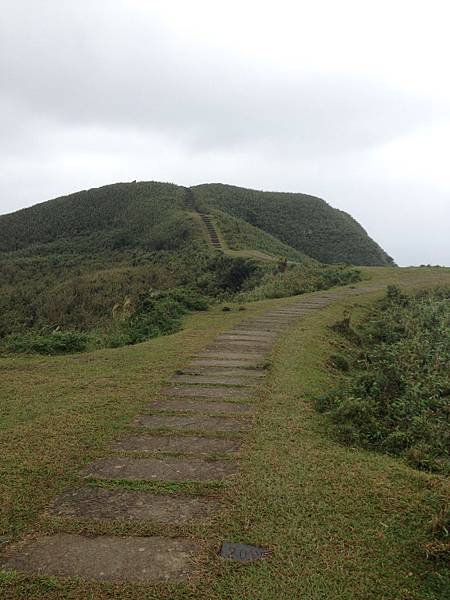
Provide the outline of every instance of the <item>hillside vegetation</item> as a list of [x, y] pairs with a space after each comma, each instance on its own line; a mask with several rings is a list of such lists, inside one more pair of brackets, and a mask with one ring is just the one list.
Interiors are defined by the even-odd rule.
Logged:
[[[309, 197], [307, 211], [295, 195], [281, 194], [281, 211], [277, 195], [265, 195], [261, 203], [259, 193], [228, 186], [202, 186], [189, 189], [169, 183], [135, 182], [116, 184], [79, 192], [0, 217], [0, 340], [12, 335], [26, 335], [22, 342], [15, 337], [8, 348], [59, 347], [62, 339], [68, 340], [69, 348], [92, 344], [67, 334], [95, 331], [96, 344], [106, 336], [115, 341], [135, 338], [117, 331], [123, 321], [131, 318], [145, 299], [165, 290], [179, 289], [204, 297], [206, 302], [260, 299], [287, 296], [355, 281], [359, 276], [354, 269], [318, 262], [317, 257], [334, 254], [330, 262], [376, 263], [376, 253], [366, 253], [366, 248], [378, 250], [380, 264], [388, 260], [383, 253], [349, 217], [343, 215], [339, 223], [328, 216], [338, 214], [321, 200]], [[226, 255], [215, 256], [198, 211], [211, 212]], [[305, 228], [298, 223], [306, 217], [315, 240], [305, 250], [292, 233]], [[59, 340], [47, 337], [57, 330]], [[165, 330], [160, 324], [147, 331]], [[335, 238], [327, 237], [331, 227]], [[317, 225], [324, 222], [321, 234]], [[352, 237], [353, 230], [360, 232]]]
[[247, 222], [256, 227], [269, 233], [290, 246], [321, 262], [330, 263], [348, 263], [356, 265], [379, 266], [392, 264], [392, 259], [369, 237], [364, 229], [347, 213], [333, 208], [320, 198], [303, 194], [264, 192], [219, 184], [205, 184], [193, 188], [199, 206], [209, 209], [219, 209]]
[[408, 295], [395, 286], [389, 286], [387, 295], [370, 309], [363, 322], [355, 329], [350, 325], [350, 314], [334, 328], [347, 339], [346, 356], [336, 355], [331, 359], [334, 364], [349, 373], [340, 386], [320, 400], [319, 407], [329, 413], [340, 438], [351, 444], [405, 457], [415, 467], [450, 474], [450, 431], [448, 426], [450, 387], [450, 288], [432, 289]]

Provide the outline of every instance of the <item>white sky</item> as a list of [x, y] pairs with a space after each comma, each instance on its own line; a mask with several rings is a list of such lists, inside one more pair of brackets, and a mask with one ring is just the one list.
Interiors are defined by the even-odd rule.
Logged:
[[446, 1], [361, 0], [265, 1], [23, 0], [1, 0], [0, 21], [0, 214], [78, 190], [125, 180], [161, 180], [187, 185], [217, 181], [259, 189], [303, 192], [321, 196], [333, 206], [349, 211], [400, 264], [450, 264], [450, 147], [450, 2]]

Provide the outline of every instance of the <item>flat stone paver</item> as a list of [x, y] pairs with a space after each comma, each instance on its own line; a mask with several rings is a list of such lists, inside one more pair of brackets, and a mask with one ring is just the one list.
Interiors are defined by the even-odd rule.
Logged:
[[48, 515], [69, 518], [149, 520], [163, 523], [184, 523], [196, 519], [209, 517], [217, 513], [220, 509], [220, 502], [216, 499], [198, 497], [167, 495], [159, 495], [140, 490], [110, 489], [99, 487], [83, 487], [77, 489], [67, 490], [58, 496], [47, 511]]
[[220, 438], [212, 438], [192, 436], [168, 435], [137, 435], [125, 438], [116, 442], [113, 446], [113, 450], [135, 452], [174, 452], [198, 454], [235, 452], [240, 449], [241, 443], [239, 440]]
[[115, 456], [98, 459], [83, 470], [85, 477], [92, 477], [104, 479], [142, 481], [163, 481], [170, 482], [193, 481], [197, 482], [214, 481], [221, 481], [226, 476], [236, 472], [237, 466], [235, 461], [227, 460], [218, 460], [210, 461], [194, 458], [137, 458], [126, 456]]
[[227, 376], [223, 374], [221, 375], [213, 375], [188, 374], [184, 375], [177, 375], [172, 377], [171, 381], [174, 383], [201, 384], [224, 385], [250, 387], [258, 386], [257, 380], [250, 377]]
[[235, 344], [235, 343], [244, 344], [255, 344], [253, 343], [270, 346], [274, 345], [274, 340], [272, 337], [266, 338], [265, 336], [251, 335], [224, 334], [216, 337], [215, 343], [219, 342], [225, 342]]
[[266, 357], [268, 353], [266, 352], [259, 352], [261, 353], [246, 351], [248, 352], [237, 352], [214, 350], [205, 350], [205, 351], [196, 353], [195, 356], [201, 358], [212, 358], [221, 359], [238, 360], [250, 358], [255, 359], [262, 359]]
[[238, 329], [234, 328], [226, 334], [221, 334], [231, 336], [231, 335], [246, 336], [251, 337], [256, 336], [259, 338], [263, 338], [269, 340], [275, 340], [278, 336], [278, 334], [274, 332], [271, 332], [259, 329], [245, 329], [247, 328]]
[[236, 398], [249, 397], [254, 396], [252, 391], [237, 388], [223, 387], [204, 387], [194, 386], [190, 387], [186, 386], [174, 386], [172, 387], [166, 387], [162, 389], [162, 394], [169, 396], [196, 397]]
[[135, 420], [133, 424], [138, 427], [148, 428], [153, 430], [166, 429], [170, 429], [182, 431], [209, 432], [230, 432], [245, 431], [251, 428], [251, 422], [247, 420], [229, 417], [196, 416], [198, 415], [186, 416], [148, 415], [140, 415]]
[[146, 408], [150, 410], [171, 411], [191, 412], [208, 414], [221, 413], [227, 413], [231, 414], [235, 413], [248, 414], [252, 411], [251, 405], [235, 402], [225, 402], [217, 400], [209, 401], [202, 400], [176, 399], [169, 399], [167, 400], [157, 400], [148, 404]]
[[253, 367], [241, 367], [231, 368], [227, 366], [188, 367], [187, 366], [179, 376], [189, 375], [200, 376], [213, 376], [240, 377], [248, 379], [260, 379], [266, 376], [267, 372], [266, 370]]
[[194, 541], [184, 538], [146, 537], [127, 537], [105, 536], [88, 537], [69, 534], [59, 534], [30, 539], [16, 546], [1, 565], [1, 569], [52, 576], [70, 576], [88, 580], [144, 582], [154, 580], [172, 580], [183, 579], [193, 570], [192, 559], [193, 555], [198, 549]]
[[247, 360], [232, 360], [212, 358], [201, 358], [191, 361], [189, 367], [216, 367], [220, 366], [225, 367], [258, 367], [262, 361], [260, 359], [256, 359], [252, 358]]
[[274, 344], [259, 340], [244, 340], [217, 340], [205, 347], [205, 350], [241, 352], [244, 351], [263, 353], [269, 351]]

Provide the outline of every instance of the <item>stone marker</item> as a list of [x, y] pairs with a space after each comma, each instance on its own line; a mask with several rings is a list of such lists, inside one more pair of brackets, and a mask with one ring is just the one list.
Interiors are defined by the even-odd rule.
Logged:
[[236, 472], [236, 462], [231, 460], [220, 460], [208, 461], [201, 459], [187, 458], [137, 458], [126, 456], [114, 456], [96, 460], [84, 469], [84, 476], [89, 477], [117, 480], [162, 481], [172, 482], [189, 481], [203, 482], [208, 481], [221, 481], [228, 475]]
[[272, 553], [268, 550], [255, 546], [233, 542], [223, 542], [220, 552], [220, 557], [225, 558], [232, 559], [239, 562], [250, 562], [268, 557]]
[[65, 576], [78, 577], [82, 579], [139, 582], [155, 580], [184, 579], [193, 569], [191, 558], [198, 549], [194, 541], [184, 538], [148, 537], [125, 537], [105, 536], [87, 537], [69, 534], [58, 534], [50, 536], [41, 536], [35, 539], [29, 539], [10, 550], [6, 559], [0, 567], [5, 570], [11, 570], [49, 576]]
[[209, 438], [193, 436], [189, 435], [185, 436], [169, 435], [142, 435], [138, 436], [131, 436], [118, 441], [113, 446], [113, 450], [123, 451], [146, 452], [165, 452], [167, 453], [174, 452], [200, 454], [205, 453], [225, 453], [238, 451], [241, 445], [239, 440], [220, 438]]
[[162, 523], [185, 523], [194, 519], [207, 518], [217, 513], [220, 509], [220, 500], [198, 497], [167, 495], [159, 495], [140, 490], [110, 489], [99, 487], [85, 487], [65, 491], [56, 498], [48, 510], [47, 515], [69, 518], [112, 519], [151, 520]]
[[169, 429], [182, 431], [209, 432], [230, 432], [245, 431], [251, 428], [251, 422], [245, 419], [234, 418], [230, 417], [198, 416], [194, 415], [190, 416], [145, 415], [139, 415], [132, 424], [135, 426], [156, 430], [163, 429]]
[[165, 411], [173, 411], [190, 412], [208, 414], [213, 414], [217, 413], [230, 414], [236, 413], [241, 414], [247, 414], [253, 411], [251, 405], [235, 402], [227, 402], [216, 400], [211, 401], [182, 399], [168, 399], [166, 400], [159, 400], [149, 403], [146, 408], [150, 410]]

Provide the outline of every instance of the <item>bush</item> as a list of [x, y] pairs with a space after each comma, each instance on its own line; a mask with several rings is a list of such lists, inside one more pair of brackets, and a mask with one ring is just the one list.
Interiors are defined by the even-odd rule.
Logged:
[[328, 411], [340, 437], [350, 443], [402, 456], [412, 465], [420, 469], [446, 473], [450, 471], [450, 431], [448, 426], [450, 390], [450, 289], [431, 290], [407, 297], [398, 287], [390, 286], [384, 299], [371, 310], [365, 323], [357, 328], [356, 333], [350, 327], [350, 317], [346, 321], [346, 327], [340, 322], [334, 329], [352, 343], [354, 368], [340, 386], [325, 398], [320, 398], [317, 403], [319, 410]]
[[35, 353], [49, 355], [63, 354], [81, 352], [86, 350], [89, 340], [89, 336], [78, 332], [71, 332], [55, 331], [49, 334], [41, 334], [33, 332], [20, 335], [13, 335], [5, 339], [4, 347], [7, 351], [17, 353]]

